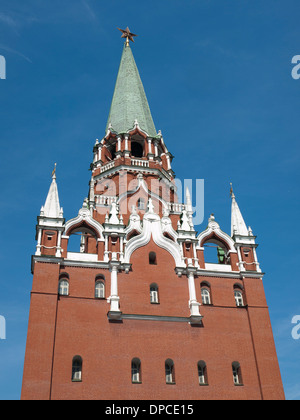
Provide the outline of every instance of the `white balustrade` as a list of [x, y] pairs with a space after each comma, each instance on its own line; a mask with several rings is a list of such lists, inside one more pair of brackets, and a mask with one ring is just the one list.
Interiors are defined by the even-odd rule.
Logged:
[[111, 162], [110, 162], [107, 164], [101, 167], [101, 168], [100, 172], [102, 173], [108, 171], [110, 169], [114, 168], [115, 164], [115, 162], [113, 161]]
[[136, 159], [132, 159], [132, 161], [131, 161], [133, 166], [146, 167], [148, 168], [149, 166], [149, 161]]

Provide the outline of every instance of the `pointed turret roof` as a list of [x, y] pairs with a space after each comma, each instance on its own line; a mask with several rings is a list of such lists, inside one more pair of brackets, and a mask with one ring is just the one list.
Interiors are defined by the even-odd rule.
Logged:
[[48, 194], [45, 204], [41, 209], [41, 213], [43, 213], [43, 216], [49, 218], [61, 218], [62, 216], [63, 211], [60, 205], [58, 191], [56, 180], [56, 174], [54, 169], [52, 176], [52, 181]]
[[135, 124], [138, 123], [139, 127], [151, 137], [156, 137], [157, 135], [145, 91], [128, 41], [124, 46], [113, 97], [107, 124], [106, 131], [110, 128], [113, 131], [119, 133], [125, 133], [134, 128]]
[[248, 231], [244, 220], [241, 212], [238, 205], [234, 194], [232, 188], [231, 189], [232, 204], [231, 217], [231, 236], [235, 235], [248, 236]]

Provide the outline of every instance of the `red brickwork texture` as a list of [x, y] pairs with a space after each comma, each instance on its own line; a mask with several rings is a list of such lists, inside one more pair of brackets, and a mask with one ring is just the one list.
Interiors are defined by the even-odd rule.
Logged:
[[[100, 274], [105, 275], [106, 299], [110, 294], [110, 270], [79, 267], [60, 266], [56, 264], [35, 263], [22, 393], [22, 400], [41, 399], [67, 400], [94, 399], [102, 400], [177, 399], [189, 400], [222, 399], [284, 399], [284, 395], [265, 295], [261, 279], [252, 278], [242, 279], [200, 276], [195, 278], [197, 301], [201, 301], [201, 284], [205, 280], [211, 289], [212, 305], [199, 307], [203, 317], [203, 326], [193, 326], [186, 322], [174, 322], [125, 319], [121, 322], [109, 322], [107, 316], [110, 306], [105, 299], [94, 299], [95, 278]], [[152, 242], [139, 249], [132, 256], [132, 270], [129, 274], [118, 273], [118, 285], [121, 311], [125, 314], [137, 314], [190, 317], [188, 282], [187, 276], [178, 277], [175, 273], [173, 259], [168, 252], [159, 248]], [[83, 358], [82, 382], [71, 382], [72, 360], [77, 354]], [[69, 296], [57, 296], [59, 277], [62, 272], [68, 273], [70, 286]], [[131, 383], [131, 360], [138, 357], [141, 362], [141, 384]], [[176, 384], [168, 385], [165, 380], [165, 359], [173, 359]], [[199, 386], [197, 364], [201, 360], [206, 361], [208, 386]], [[246, 307], [236, 307], [233, 291], [236, 283], [243, 288]], [[232, 365], [235, 361], [240, 363], [243, 386], [235, 386], [233, 382]], [[153, 282], [159, 286], [159, 304], [150, 304], [150, 286]], [[149, 254], [152, 250], [157, 254], [157, 265], [149, 265]]]

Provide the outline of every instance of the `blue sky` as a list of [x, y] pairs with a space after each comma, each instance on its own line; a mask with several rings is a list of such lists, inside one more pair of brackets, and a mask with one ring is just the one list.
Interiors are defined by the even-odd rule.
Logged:
[[292, 317], [300, 313], [298, 267], [299, 259], [299, 106], [300, 80], [291, 78], [292, 57], [300, 54], [299, 0], [164, 0], [140, 1], [100, 0], [0, 0], [0, 54], [5, 57], [7, 65], [7, 80], [0, 80], [1, 111], [0, 116], [1, 163], [0, 172], [2, 198], [0, 208], [2, 221], [0, 315], [5, 316], [7, 324], [7, 340], [0, 340], [0, 399], [19, 399], [20, 395], [32, 279], [30, 268], [31, 256], [35, 250], [35, 230], [36, 218], [48, 192], [54, 161], [58, 164], [57, 174], [60, 198], [67, 220], [75, 216], [88, 192], [89, 170], [95, 138], [103, 138], [123, 45], [116, 27], [129, 27], [138, 37], [132, 49], [141, 75], [157, 130], [161, 129], [168, 148], [175, 156], [173, 167], [179, 179], [205, 179], [205, 222], [197, 228], [204, 231], [209, 214], [213, 213], [224, 231], [230, 233], [230, 209], [229, 182], [233, 183], [236, 196], [246, 222], [257, 236], [259, 260], [265, 273], [264, 283], [285, 391], [288, 399], [300, 399], [300, 340], [292, 340]]

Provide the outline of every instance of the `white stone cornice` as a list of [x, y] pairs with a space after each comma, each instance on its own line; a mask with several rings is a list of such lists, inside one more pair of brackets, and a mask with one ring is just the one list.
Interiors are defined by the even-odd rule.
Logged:
[[[130, 167], [127, 165], [122, 165], [110, 168], [109, 168], [97, 175], [94, 175], [95, 180], [97, 180], [110, 177], [124, 170], [130, 173], [131, 172], [135, 173], [138, 172], [148, 175], [154, 175], [159, 176], [163, 175], [163, 178], [168, 182], [172, 182], [172, 177], [162, 168], [158, 169], [154, 168], [138, 167]], [[100, 162], [100, 161], [93, 164], [93, 169], [103, 166]]]

